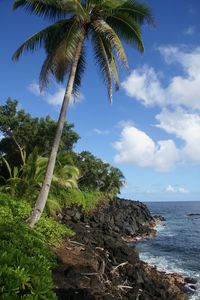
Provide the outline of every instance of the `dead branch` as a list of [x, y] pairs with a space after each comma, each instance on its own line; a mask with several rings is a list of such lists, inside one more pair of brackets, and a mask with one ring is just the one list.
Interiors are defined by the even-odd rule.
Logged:
[[81, 275], [86, 276], [96, 276], [100, 274], [96, 273], [81, 273]]
[[124, 262], [118, 265], [111, 270], [111, 273], [114, 274], [119, 267], [122, 267], [128, 264], [128, 261]]
[[123, 291], [125, 289], [133, 289], [133, 287], [124, 285], [118, 285], [117, 288]]

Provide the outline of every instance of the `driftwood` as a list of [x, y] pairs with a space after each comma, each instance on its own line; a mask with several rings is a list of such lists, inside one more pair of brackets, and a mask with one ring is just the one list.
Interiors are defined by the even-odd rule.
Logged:
[[118, 265], [111, 270], [112, 275], [113, 274], [117, 271], [119, 267], [122, 267], [128, 264], [128, 261], [127, 261], [125, 262], [124, 262]]
[[85, 245], [76, 241], [70, 240], [69, 241], [70, 243], [80, 246], [85, 247]]

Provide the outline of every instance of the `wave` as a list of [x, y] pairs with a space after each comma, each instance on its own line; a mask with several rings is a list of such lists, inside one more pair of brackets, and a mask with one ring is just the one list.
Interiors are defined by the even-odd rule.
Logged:
[[189, 296], [189, 300], [199, 300], [200, 298], [200, 274], [196, 272], [188, 270], [183, 269], [181, 266], [181, 261], [175, 260], [161, 256], [154, 256], [152, 255], [148, 252], [144, 252], [140, 253], [140, 259], [146, 262], [150, 265], [157, 268], [158, 271], [168, 273], [178, 273], [184, 276], [184, 277], [188, 277], [197, 279], [196, 289], [195, 293]]
[[175, 236], [174, 232], [164, 223], [165, 224], [160, 223], [162, 224], [157, 224], [155, 229], [156, 229], [158, 234], [160, 235], [158, 236], [166, 236], [171, 237]]

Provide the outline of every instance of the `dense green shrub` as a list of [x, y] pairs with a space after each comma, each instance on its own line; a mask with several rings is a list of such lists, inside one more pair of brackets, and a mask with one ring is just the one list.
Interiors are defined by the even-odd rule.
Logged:
[[52, 291], [52, 285], [51, 270], [54, 265], [54, 256], [45, 242], [41, 239], [41, 235], [37, 233], [18, 221], [13, 221], [0, 224], [0, 232], [1, 236], [0, 247], [0, 298], [5, 300], [18, 299], [57, 299]]
[[5, 300], [17, 300], [24, 299], [31, 300], [42, 299], [51, 300], [56, 299], [51, 287], [53, 287], [51, 270], [55, 265], [55, 258], [48, 244], [54, 245], [60, 241], [63, 235], [72, 235], [73, 232], [51, 218], [43, 216], [35, 229], [30, 229], [24, 221], [30, 215], [31, 207], [27, 202], [14, 199], [9, 195], [0, 193], [0, 299]]
[[69, 228], [68, 228], [64, 225], [59, 223], [53, 219], [54, 218], [42, 216], [38, 223], [36, 224], [35, 229], [37, 232], [41, 233], [42, 236], [49, 245], [54, 245], [58, 244], [62, 237], [65, 236], [74, 236], [75, 233]]
[[66, 191], [66, 206], [70, 207], [71, 205], [75, 204], [81, 207], [83, 211], [84, 212], [88, 213], [90, 210], [94, 209], [98, 202], [99, 204], [107, 199], [108, 199], [108, 195], [104, 193], [100, 192], [90, 191], [83, 191], [76, 189], [73, 189]]

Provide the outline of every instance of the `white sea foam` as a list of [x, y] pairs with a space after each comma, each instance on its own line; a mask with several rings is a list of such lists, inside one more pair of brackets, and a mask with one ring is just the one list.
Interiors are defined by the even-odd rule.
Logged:
[[168, 260], [164, 257], [160, 256], [151, 256], [149, 255], [151, 254], [143, 252], [145, 253], [140, 253], [140, 259], [148, 263], [152, 266], [156, 266], [158, 270], [158, 271], [162, 271], [168, 273], [173, 273], [175, 272], [183, 274], [184, 270], [176, 266], [178, 265]]
[[175, 235], [168, 226], [168, 224], [167, 226], [164, 222], [163, 224], [161, 223], [162, 224], [157, 224], [156, 227], [157, 233], [158, 231], [159, 236], [166, 236], [171, 237], [175, 236]]
[[162, 224], [157, 224], [156, 227], [157, 232], [159, 232], [159, 233], [163, 231], [165, 228], [164, 224], [160, 223]]
[[197, 279], [196, 289], [197, 287], [197, 289], [194, 294], [189, 297], [189, 300], [199, 300], [200, 298], [200, 274], [189, 270], [185, 270], [180, 267], [180, 262], [175, 260], [173, 261], [164, 257], [160, 256], [153, 256], [151, 255], [147, 252], [142, 252], [144, 253], [140, 253], [140, 259], [146, 262], [150, 265], [152, 266], [156, 266], [158, 271], [169, 273], [178, 273], [184, 276], [184, 277], [188, 277]]

